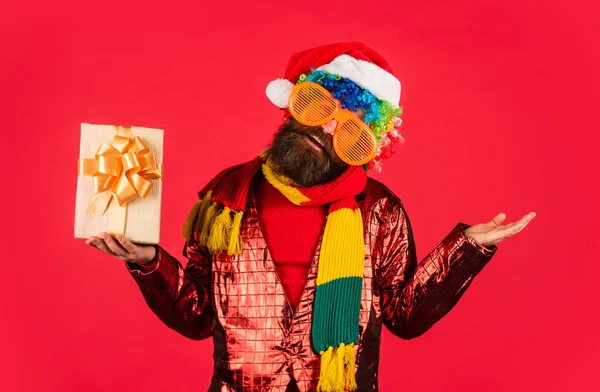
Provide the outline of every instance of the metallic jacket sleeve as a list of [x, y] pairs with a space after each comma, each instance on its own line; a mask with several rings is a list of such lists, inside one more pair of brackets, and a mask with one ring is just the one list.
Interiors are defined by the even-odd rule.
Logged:
[[126, 267], [138, 285], [146, 302], [153, 312], [169, 327], [189, 338], [196, 340], [204, 339], [210, 337], [212, 333], [212, 310], [210, 304], [211, 270], [211, 256], [192, 239], [185, 244], [183, 254], [188, 260], [188, 265], [184, 268], [179, 261], [169, 254], [161, 246], [156, 246], [157, 252], [155, 259], [148, 265], [141, 265], [125, 262]]
[[381, 298], [382, 321], [391, 332], [400, 338], [409, 339], [422, 335], [453, 308], [469, 286], [474, 278], [491, 259], [497, 250], [497, 246], [484, 247], [475, 240], [465, 235], [464, 230], [470, 226], [460, 221], [434, 250], [419, 263], [416, 257], [416, 248], [410, 221], [400, 200], [391, 194], [382, 210], [382, 244], [375, 275]]

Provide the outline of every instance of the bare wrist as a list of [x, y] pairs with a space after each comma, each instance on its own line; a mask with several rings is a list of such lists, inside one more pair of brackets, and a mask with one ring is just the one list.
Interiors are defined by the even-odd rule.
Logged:
[[156, 258], [157, 252], [157, 247], [154, 245], [150, 246], [149, 246], [144, 249], [146, 251], [147, 255], [145, 255], [136, 261], [137, 264], [145, 265], [149, 265], [153, 263]]

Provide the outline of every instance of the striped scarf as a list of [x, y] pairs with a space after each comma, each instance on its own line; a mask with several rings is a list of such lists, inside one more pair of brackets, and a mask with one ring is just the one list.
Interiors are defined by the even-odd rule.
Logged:
[[183, 226], [183, 235], [190, 239], [194, 232], [198, 232], [201, 244], [212, 253], [242, 254], [243, 247], [239, 233], [247, 198], [254, 175], [261, 169], [268, 182], [277, 189], [294, 204], [301, 206], [313, 206], [330, 204], [319, 257], [311, 333], [312, 348], [321, 355], [320, 374], [317, 390], [325, 392], [352, 391], [356, 390], [354, 345], [358, 342], [360, 305], [364, 263], [364, 241], [362, 215], [354, 197], [364, 189], [367, 177], [364, 168], [352, 165], [340, 176], [332, 182], [311, 187], [296, 187], [290, 179], [275, 173], [264, 151], [260, 156], [251, 161], [224, 170], [212, 180], [199, 193], [199, 200], [194, 206]]

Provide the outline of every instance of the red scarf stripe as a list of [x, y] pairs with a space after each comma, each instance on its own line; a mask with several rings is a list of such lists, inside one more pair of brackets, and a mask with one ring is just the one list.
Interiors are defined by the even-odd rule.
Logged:
[[251, 161], [234, 166], [223, 171], [202, 190], [199, 194], [200, 198], [209, 191], [212, 190], [212, 201], [227, 207], [233, 210], [240, 211], [244, 210], [246, 206], [247, 195], [251, 185], [251, 180], [263, 163], [263, 159], [258, 157]]
[[[207, 192], [212, 191], [212, 201], [217, 203], [219, 207], [226, 206], [233, 210], [240, 211], [245, 210], [247, 197], [251, 184], [251, 180], [264, 162], [263, 158], [259, 156], [251, 161], [233, 166], [222, 171], [207, 184], [198, 194], [201, 200]], [[298, 190], [311, 200], [300, 204], [308, 206], [315, 206], [332, 203], [330, 207], [330, 212], [343, 208], [357, 209], [358, 207], [353, 197], [346, 196], [359, 194], [366, 187], [367, 177], [366, 172], [361, 166], [350, 166], [337, 178], [329, 183], [310, 187], [298, 188]]]
[[[366, 171], [361, 167], [351, 166], [339, 177], [330, 183], [306, 188], [285, 189], [284, 184], [272, 174], [272, 170], [268, 162], [263, 169], [264, 162], [264, 153], [254, 160], [223, 170], [198, 194], [203, 201], [196, 203], [183, 228], [184, 235], [189, 236], [195, 230], [201, 234], [200, 239], [203, 245], [212, 253], [225, 252], [230, 255], [240, 255], [244, 249], [240, 236], [242, 213], [246, 207], [246, 201], [254, 175], [262, 168], [269, 182], [279, 184], [287, 198], [298, 200], [296, 190], [311, 200], [304, 205], [329, 205], [328, 211], [329, 215], [324, 233], [317, 277], [327, 276], [330, 282], [350, 282], [347, 277], [361, 278], [364, 260], [364, 237], [357, 232], [363, 230], [362, 217], [354, 197], [363, 191], [367, 181]], [[338, 301], [339, 293], [332, 295], [317, 294], [315, 302], [315, 314], [322, 315], [313, 329], [326, 331], [323, 338], [330, 354], [321, 356], [321, 379], [319, 385], [329, 383], [333, 378], [342, 383], [339, 388], [334, 387], [336, 391], [344, 389], [343, 383], [352, 386], [355, 381], [352, 342], [357, 341], [358, 335], [347, 337], [340, 335], [340, 331], [353, 331], [356, 326], [347, 325], [347, 321], [337, 321], [336, 309], [346, 314], [356, 314], [357, 320], [361, 302], [351, 303], [341, 308], [337, 305], [331, 307], [331, 301]], [[361, 284], [355, 285], [356, 297], [360, 297]], [[331, 215], [331, 213], [345, 208], [351, 209], [352, 213], [345, 211]], [[348, 288], [344, 286], [341, 291], [348, 298]], [[317, 289], [331, 286], [327, 284], [318, 284]], [[349, 350], [345, 350], [340, 343], [348, 344]], [[208, 207], [204, 201], [216, 204]], [[204, 198], [210, 191], [212, 198]], [[232, 218], [230, 209], [236, 211]], [[322, 349], [313, 347], [319, 353]]]
[[307, 188], [298, 188], [299, 191], [311, 200], [300, 204], [310, 206], [315, 206], [333, 202], [347, 195], [354, 195], [359, 193], [365, 188], [367, 179], [366, 171], [362, 167], [356, 166], [351, 166], [336, 179], [328, 183]]
[[227, 174], [244, 165], [245, 164], [240, 164], [230, 167], [229, 167], [223, 170], [209, 181], [209, 183], [200, 191], [198, 193], [199, 198], [202, 199], [205, 194], [210, 191], [214, 189], [215, 187]]

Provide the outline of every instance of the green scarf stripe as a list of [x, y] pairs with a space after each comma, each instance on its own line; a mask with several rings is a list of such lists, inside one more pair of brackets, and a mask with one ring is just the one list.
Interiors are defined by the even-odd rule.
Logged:
[[342, 277], [316, 287], [311, 336], [316, 352], [326, 351], [330, 346], [335, 347], [342, 343], [347, 344], [358, 343], [360, 307], [363, 277]]

